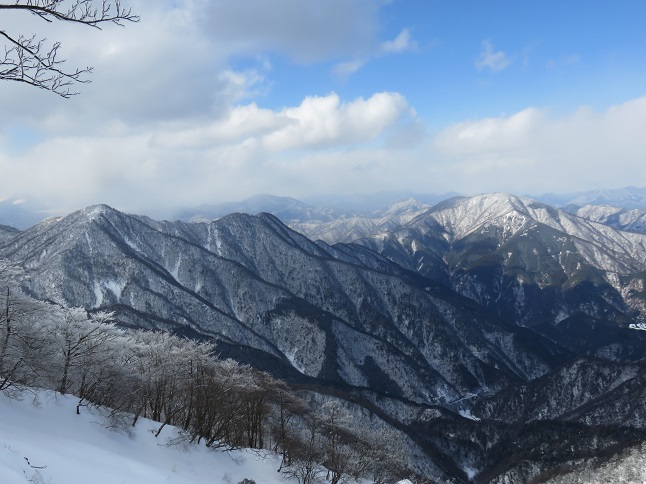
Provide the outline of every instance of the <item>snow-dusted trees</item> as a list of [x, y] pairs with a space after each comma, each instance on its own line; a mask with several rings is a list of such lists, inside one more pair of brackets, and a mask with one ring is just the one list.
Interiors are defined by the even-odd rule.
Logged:
[[16, 283], [19, 273], [13, 265], [0, 259], [0, 391], [7, 393], [16, 385], [35, 385], [44, 368], [43, 364], [49, 347], [47, 320], [49, 313], [47, 305], [31, 299], [22, 294]]
[[209, 364], [212, 359], [212, 345], [179, 338], [168, 333], [143, 331], [131, 334], [127, 342], [130, 349], [130, 357], [128, 363], [133, 373], [132, 379], [133, 399], [134, 426], [139, 416], [145, 416], [162, 423], [158, 433], [168, 424], [174, 424], [184, 428], [191, 419], [194, 409], [194, 400], [197, 390], [199, 369]]
[[246, 423], [243, 416], [243, 410], [244, 406], [243, 393], [254, 384], [249, 367], [241, 367], [231, 360], [213, 361], [197, 369], [195, 391], [193, 395], [192, 410], [192, 416], [185, 430], [191, 435], [191, 441], [204, 440], [208, 447], [243, 447]]
[[296, 436], [296, 442], [292, 442], [290, 453], [292, 457], [289, 463], [285, 463], [282, 472], [295, 478], [302, 483], [315, 483], [320, 476], [325, 475], [325, 480], [335, 484], [353, 482], [360, 477], [372, 479], [376, 483], [395, 482], [400, 480], [408, 474], [405, 465], [404, 444], [400, 436], [382, 425], [376, 429], [361, 423], [337, 400], [331, 400], [319, 405], [317, 411], [310, 411], [300, 418], [302, 429]]
[[251, 367], [214, 357], [212, 343], [194, 341], [161, 332], [125, 331], [117, 328], [113, 322], [114, 314], [102, 312], [90, 313], [81, 308], [72, 308], [33, 300], [20, 292], [16, 275], [7, 264], [0, 266], [0, 391], [9, 394], [26, 385], [34, 385], [76, 395], [79, 399], [77, 413], [83, 405], [110, 407], [114, 416], [130, 415], [129, 421], [134, 426], [141, 415], [160, 422], [157, 435], [169, 424], [181, 428], [187, 441], [205, 443], [208, 447], [227, 449], [245, 447], [272, 449], [282, 455], [281, 471], [305, 483], [314, 482], [324, 474], [332, 484], [338, 484], [359, 476], [370, 476], [377, 481], [391, 478], [398, 458], [395, 441], [385, 434], [377, 434], [359, 425], [337, 400], [317, 406], [315, 411], [285, 383]]
[[94, 386], [108, 376], [103, 372], [109, 364], [103, 358], [109, 351], [108, 344], [118, 337], [119, 333], [113, 325], [109, 323], [112, 317], [110, 313], [98, 313], [91, 318], [84, 309], [62, 307], [56, 311], [57, 315], [51, 327], [53, 342], [56, 350], [53, 362], [53, 367], [58, 373], [56, 389], [61, 393], [73, 393], [85, 397], [90, 388]]

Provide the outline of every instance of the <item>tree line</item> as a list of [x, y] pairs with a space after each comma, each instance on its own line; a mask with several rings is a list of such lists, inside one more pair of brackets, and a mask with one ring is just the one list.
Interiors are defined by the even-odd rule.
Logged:
[[160, 423], [156, 436], [169, 424], [179, 428], [183, 440], [225, 450], [245, 447], [272, 450], [283, 458], [278, 470], [302, 483], [313, 483], [324, 479], [336, 484], [362, 477], [378, 482], [391, 482], [407, 476], [403, 452], [404, 444], [396, 433], [384, 429], [378, 430], [357, 423], [339, 401], [333, 400], [315, 407], [282, 381], [249, 366], [217, 358], [212, 343], [195, 341], [163, 332], [125, 330], [118, 327], [113, 313], [100, 311], [94, 312], [36, 300], [22, 293], [18, 281], [20, 274], [8, 263], [0, 261], [1, 304], [0, 325], [0, 392], [17, 399], [30, 387], [49, 389], [78, 397], [77, 414], [85, 405], [107, 409], [110, 422], [119, 427], [134, 426], [142, 416]]

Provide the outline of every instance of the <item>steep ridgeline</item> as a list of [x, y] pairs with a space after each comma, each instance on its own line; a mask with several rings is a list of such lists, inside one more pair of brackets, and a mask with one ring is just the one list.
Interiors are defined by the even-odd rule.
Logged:
[[129, 326], [175, 331], [215, 338], [224, 353], [230, 345], [262, 356], [287, 373], [339, 385], [362, 387], [425, 404], [446, 404], [471, 392], [491, 392], [515, 381], [529, 380], [550, 370], [560, 359], [551, 354], [552, 344], [529, 346], [510, 326], [484, 314], [474, 304], [358, 247], [356, 254], [323, 247], [288, 229], [273, 216], [232, 215], [210, 224], [158, 222], [121, 213], [104, 206], [95, 206], [56, 220], [51, 219], [17, 235], [3, 250], [5, 256], [22, 263], [28, 272], [23, 286], [35, 297], [93, 309], [116, 310], [121, 322]]
[[210, 222], [233, 213], [244, 213], [254, 215], [270, 212], [291, 228], [305, 235], [312, 240], [321, 240], [328, 243], [348, 242], [377, 233], [396, 229], [431, 207], [431, 205], [411, 198], [390, 205], [383, 209], [365, 213], [324, 206], [312, 206], [292, 198], [267, 195], [258, 195], [239, 202], [233, 202], [195, 208], [179, 213], [178, 219], [190, 222]]
[[646, 233], [646, 210], [637, 208], [629, 209], [605, 205], [587, 205], [576, 209], [575, 214], [581, 217], [610, 226], [616, 229], [621, 230], [642, 233]]
[[[356, 242], [376, 251], [398, 264], [447, 286], [491, 309], [506, 321], [523, 326], [533, 327], [566, 346], [588, 346], [589, 353], [622, 360], [631, 352], [634, 359], [646, 357], [643, 332], [629, 328], [640, 327], [646, 318], [646, 295], [644, 291], [646, 274], [646, 235], [617, 230], [534, 201], [506, 194], [493, 194], [467, 198], [455, 198], [439, 204], [414, 219], [398, 230], [360, 239]], [[620, 351], [616, 345], [617, 341], [623, 343]]]
[[16, 236], [19, 231], [11, 226], [3, 225], [0, 224], [0, 244], [1, 244], [6, 241], [7, 241]]
[[[598, 277], [599, 286], [609, 268], [632, 270], [639, 264], [615, 246], [640, 247], [641, 239], [629, 237], [612, 245], [587, 245], [583, 229], [570, 236], [549, 224], [551, 209], [514, 201], [518, 211], [502, 216], [499, 224], [472, 219], [475, 212], [464, 207], [462, 218], [448, 215], [464, 201], [457, 200], [412, 219], [404, 231], [363, 242], [378, 248], [382, 255], [362, 245], [314, 243], [269, 215], [231, 215], [212, 223], [157, 222], [144, 217], [125, 215], [106, 206], [94, 206], [59, 219], [47, 220], [0, 243], [0, 255], [24, 266], [23, 288], [32, 296], [95, 310], [113, 310], [123, 326], [164, 330], [215, 341], [220, 354], [271, 372], [320, 395], [341, 397], [409, 435], [417, 470], [433, 480], [452, 478], [455, 482], [482, 481], [501, 475], [530, 477], [559, 465], [642, 439], [644, 423], [624, 425], [634, 408], [613, 416], [611, 433], [598, 427], [603, 411], [582, 413], [598, 420], [565, 420], [564, 413], [546, 409], [547, 425], [529, 409], [531, 401], [565, 370], [571, 381], [583, 381], [596, 366], [570, 363], [588, 351], [600, 334], [646, 333], [617, 327], [618, 316], [598, 331], [601, 321], [569, 321], [536, 330], [500, 318], [473, 300], [489, 304], [508, 286], [518, 292], [516, 281], [544, 289], [549, 286], [547, 276], [523, 270], [520, 280], [509, 261], [513, 257], [561, 268], [566, 281], [579, 275], [577, 264], [605, 261]], [[638, 364], [619, 363], [608, 388], [588, 387], [598, 402], [610, 407], [629, 394], [639, 403], [638, 390], [624, 391], [628, 381], [637, 375]], [[635, 360], [646, 345], [637, 338], [630, 338], [623, 347], [594, 346], [616, 360]], [[539, 454], [553, 436], [553, 427], [565, 441], [578, 441], [576, 449], [551, 452], [547, 462]], [[502, 395], [515, 387], [530, 393], [509, 409]], [[554, 244], [569, 244], [574, 262], [553, 256]], [[616, 293], [599, 308], [617, 308], [616, 315], [623, 315], [624, 303]], [[592, 223], [586, 229], [613, 241], [614, 231]], [[423, 275], [429, 275], [442, 282], [451, 281], [470, 299]], [[560, 223], [567, 228], [576, 217], [560, 215]], [[552, 407], [574, 405], [559, 395]], [[417, 257], [423, 240], [427, 257]], [[530, 245], [507, 245], [519, 238]], [[500, 285], [487, 288], [488, 277]], [[420, 271], [406, 270], [389, 259]], [[499, 213], [492, 205], [486, 214]], [[387, 244], [390, 237], [401, 244]], [[542, 222], [531, 222], [540, 215]]]

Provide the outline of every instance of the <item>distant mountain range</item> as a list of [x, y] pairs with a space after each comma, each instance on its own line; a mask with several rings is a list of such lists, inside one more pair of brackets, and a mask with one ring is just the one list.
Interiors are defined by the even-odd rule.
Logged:
[[646, 233], [646, 210], [638, 208], [630, 209], [605, 205], [586, 205], [577, 209], [572, 213], [589, 220], [607, 225], [616, 229], [641, 233]]
[[531, 198], [559, 207], [566, 207], [572, 205], [580, 206], [591, 205], [606, 205], [619, 207], [627, 209], [646, 209], [646, 188], [640, 187], [626, 187], [618, 189], [608, 189], [594, 190], [564, 194], [545, 194], [538, 196], [532, 196]]
[[285, 220], [268, 213], [223, 215], [235, 205], [185, 214], [191, 220], [218, 219], [211, 222], [161, 222], [98, 205], [61, 217], [48, 219], [24, 231], [0, 227], [0, 256], [24, 267], [23, 288], [29, 295], [91, 310], [114, 310], [122, 326], [166, 331], [214, 342], [220, 355], [267, 370], [298, 387], [316, 391], [328, 398], [342, 398], [408, 436], [416, 470], [431, 479], [459, 482], [527, 482], [595, 457], [608, 456], [646, 439], [646, 423], [640, 412], [646, 402], [646, 235], [618, 229], [600, 222], [627, 221], [615, 212], [584, 209], [590, 219], [538, 201], [509, 194], [488, 194], [471, 197], [454, 197], [432, 205], [413, 198], [369, 214], [310, 206], [296, 200], [264, 196], [244, 202], [248, 212], [271, 208]]
[[[375, 194], [357, 195], [335, 195], [311, 197], [302, 201], [293, 198], [268, 195], [259, 195], [237, 202], [230, 202], [179, 209], [168, 217], [168, 219], [197, 222], [208, 222], [232, 213], [246, 213], [254, 215], [265, 212], [275, 215], [282, 221], [290, 225], [299, 223], [320, 222], [333, 222], [353, 217], [370, 218], [379, 218], [379, 214], [385, 213], [393, 207], [408, 201], [429, 207], [460, 195], [456, 193], [434, 194], [419, 194], [411, 192], [384, 192]], [[598, 190], [565, 194], [548, 194], [527, 197], [573, 213], [587, 205], [597, 206], [602, 205], [617, 211], [636, 209], [646, 211], [646, 188], [627, 187], [622, 189]], [[37, 204], [14, 199], [0, 200], [0, 224], [21, 229], [26, 229], [52, 215], [52, 212]], [[614, 228], [626, 229], [622, 225]]]

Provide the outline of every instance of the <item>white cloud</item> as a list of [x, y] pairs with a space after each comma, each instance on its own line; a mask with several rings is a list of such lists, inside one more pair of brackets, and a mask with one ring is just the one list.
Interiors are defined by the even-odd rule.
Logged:
[[[646, 120], [646, 99], [638, 99], [598, 114], [582, 108], [569, 116], [553, 117], [545, 109], [529, 108], [511, 115], [456, 123], [431, 138], [424, 124], [401, 93], [385, 92], [345, 100], [336, 94], [306, 96], [286, 108], [264, 108], [262, 95], [271, 85], [271, 63], [267, 56], [276, 51], [298, 62], [340, 59], [356, 59], [337, 65], [337, 74], [349, 76], [377, 56], [413, 49], [416, 44], [406, 28], [384, 45], [378, 40], [377, 13], [384, 0], [333, 0], [322, 2], [247, 0], [161, 0], [146, 3], [141, 23], [98, 31], [74, 26], [43, 32], [49, 38], [60, 39], [70, 66], [94, 65], [93, 84], [80, 86], [83, 95], [66, 101], [44, 91], [5, 83], [0, 90], [0, 106], [12, 116], [0, 116], [0, 170], [5, 191], [14, 198], [40, 199], [65, 211], [102, 201], [126, 210], [162, 215], [173, 207], [237, 199], [260, 193], [302, 196], [318, 193], [374, 191], [382, 189], [410, 189], [422, 192], [456, 190], [467, 192], [501, 190], [527, 192], [594, 187], [646, 183], [643, 159], [646, 148], [642, 133]], [[485, 41], [480, 61], [482, 69], [501, 70], [511, 61]], [[232, 66], [242, 55], [245, 62]], [[608, 174], [609, 161], [616, 168]]]
[[433, 142], [434, 154], [452, 187], [461, 185], [468, 192], [504, 190], [519, 193], [539, 193], [545, 191], [570, 191], [603, 187], [619, 187], [631, 184], [646, 185], [646, 166], [643, 161], [643, 155], [646, 151], [646, 141], [640, 128], [646, 125], [646, 96], [612, 107], [604, 112], [596, 112], [583, 107], [568, 116], [551, 117], [546, 110], [528, 108], [512, 115], [457, 123], [440, 132]]
[[342, 78], [346, 78], [352, 75], [360, 70], [367, 62], [364, 58], [359, 60], [349, 61], [340, 63], [336, 65], [333, 69], [333, 73], [337, 76]]
[[262, 141], [264, 147], [273, 151], [346, 145], [370, 141], [382, 134], [384, 130], [393, 125], [402, 118], [413, 114], [406, 100], [398, 93], [378, 93], [367, 99], [358, 99], [350, 103], [342, 104], [338, 95], [333, 93], [322, 97], [308, 97], [298, 107], [287, 109], [278, 114], [278, 118], [289, 120], [282, 128], [265, 136]]
[[154, 136], [151, 142], [153, 146], [168, 149], [203, 149], [218, 145], [230, 145], [242, 143], [253, 144], [265, 150], [276, 152], [291, 150], [302, 150], [349, 146], [369, 142], [387, 133], [401, 121], [416, 120], [414, 112], [399, 93], [378, 93], [367, 99], [360, 98], [344, 104], [336, 93], [324, 96], [306, 97], [299, 106], [286, 108], [276, 111], [260, 108], [254, 103], [232, 108], [227, 115], [206, 125], [170, 126]]
[[381, 51], [386, 54], [393, 53], [399, 53], [414, 49], [416, 48], [416, 42], [412, 38], [410, 31], [411, 30], [404, 28], [398, 35], [394, 40], [384, 42], [381, 47]]
[[404, 28], [395, 39], [384, 42], [368, 56], [350, 61], [342, 62], [335, 65], [332, 72], [337, 76], [344, 79], [356, 73], [368, 63], [372, 58], [379, 57], [383, 55], [402, 53], [417, 48], [417, 43], [413, 40], [409, 29]]
[[145, 130], [123, 131], [119, 126], [95, 135], [49, 137], [33, 149], [11, 157], [0, 154], [0, 168], [5, 186], [12, 186], [22, 198], [47, 200], [54, 207], [68, 210], [103, 201], [125, 210], [165, 217], [176, 206], [240, 199], [262, 192], [301, 197], [315, 194], [368, 192], [402, 189], [424, 192], [460, 191], [466, 193], [508, 191], [522, 194], [646, 184], [646, 169], [642, 159], [646, 149], [642, 126], [646, 125], [646, 96], [599, 112], [583, 108], [565, 116], [552, 116], [547, 109], [528, 108], [513, 114], [455, 123], [431, 138], [403, 96], [395, 93], [379, 93], [365, 99], [358, 98], [344, 103], [336, 94], [306, 98], [299, 105], [278, 110], [264, 109], [252, 103], [231, 108], [226, 115], [205, 124], [193, 119], [170, 124], [159, 124]]
[[482, 50], [479, 57], [475, 60], [475, 65], [478, 70], [488, 69], [492, 72], [498, 72], [503, 70], [511, 64], [511, 61], [504, 51], [495, 51], [492, 43], [488, 40], [484, 40], [482, 43]]
[[[381, 93], [343, 103], [337, 94], [304, 98], [300, 105], [279, 110], [262, 109], [253, 103], [233, 107], [224, 115], [207, 123], [199, 119], [155, 124], [132, 131], [116, 125], [102, 132], [87, 133], [82, 136], [51, 136], [32, 149], [12, 158], [0, 156], [0, 171], [5, 182], [30, 199], [38, 198], [64, 210], [70, 210], [93, 203], [104, 202], [125, 210], [161, 215], [179, 206], [189, 206], [216, 200], [237, 199], [262, 192], [276, 193], [320, 182], [319, 189], [332, 190], [338, 180], [336, 173], [326, 173], [325, 168], [331, 163], [343, 172], [365, 163], [363, 156], [375, 149], [372, 144], [383, 145], [391, 132], [396, 133], [402, 123], [419, 122], [404, 97], [396, 93]], [[316, 166], [313, 160], [327, 160]], [[343, 159], [350, 160], [348, 166], [343, 166]], [[350, 178], [357, 184], [357, 174]], [[328, 153], [318, 159], [317, 153]]]
[[226, 42], [229, 48], [239, 53], [255, 53], [260, 48], [266, 51], [280, 51], [286, 53], [298, 62], [307, 63], [350, 54], [358, 55], [370, 52], [377, 41], [379, 8], [384, 4], [381, 0], [328, 0], [321, 2], [304, 2], [300, 0], [261, 0], [217, 1], [195, 0], [192, 3], [201, 20], [199, 24], [203, 31], [217, 42]]

